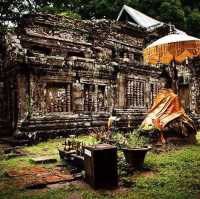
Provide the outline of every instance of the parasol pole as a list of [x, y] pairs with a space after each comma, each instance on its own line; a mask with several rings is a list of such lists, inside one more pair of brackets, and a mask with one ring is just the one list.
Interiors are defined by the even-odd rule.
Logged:
[[174, 56], [172, 61], [170, 65], [172, 81], [172, 88], [173, 90], [177, 95], [178, 91], [178, 84], [177, 83], [178, 77], [176, 65], [175, 56]]
[[[176, 65], [175, 55], [173, 55], [173, 58], [170, 64], [171, 73], [172, 81], [172, 89], [177, 95], [178, 91], [178, 83], [177, 85], [178, 77]], [[169, 34], [174, 34], [176, 32], [175, 27], [175, 26], [170, 23], [169, 24], [170, 30]]]

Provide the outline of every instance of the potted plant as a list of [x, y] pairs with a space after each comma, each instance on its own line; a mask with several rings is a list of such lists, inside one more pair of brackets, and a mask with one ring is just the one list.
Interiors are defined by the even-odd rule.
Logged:
[[123, 152], [126, 160], [130, 167], [132, 167], [136, 169], [142, 169], [143, 167], [145, 157], [146, 153], [152, 148], [148, 145], [148, 139], [142, 136], [138, 136], [138, 134], [136, 133], [133, 133], [129, 134], [125, 142], [124, 141], [124, 146], [122, 149]]

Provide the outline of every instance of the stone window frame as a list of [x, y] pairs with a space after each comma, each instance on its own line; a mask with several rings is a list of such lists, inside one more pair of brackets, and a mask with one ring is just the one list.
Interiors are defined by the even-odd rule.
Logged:
[[[106, 112], [108, 108], [106, 105], [106, 84], [90, 83], [85, 83], [84, 81], [83, 86], [83, 112], [97, 112], [95, 113], [102, 112]], [[98, 99], [98, 94], [100, 89], [98, 88], [103, 87], [104, 87], [103, 102], [103, 109], [105, 110], [100, 110]], [[90, 98], [87, 100], [85, 105], [85, 86], [87, 86], [88, 92], [90, 92], [88, 97]], [[87, 103], [92, 103], [92, 107], [88, 105], [90, 104]]]
[[[145, 95], [146, 97], [146, 89], [147, 83], [145, 79], [140, 78], [128, 77], [127, 81], [126, 92], [126, 96], [127, 100], [126, 101], [126, 106], [127, 108], [136, 109], [142, 109], [146, 108]], [[144, 88], [142, 90], [142, 91], [140, 90], [140, 88]], [[132, 81], [131, 82], [131, 83], [128, 82]], [[138, 87], [138, 86], [140, 87], [139, 89]]]
[[59, 113], [71, 113], [72, 111], [72, 84], [71, 82], [55, 81], [57, 82], [51, 81], [47, 81], [45, 84], [45, 100], [47, 97], [48, 90], [47, 92], [48, 87], [51, 88], [56, 87], [65, 88], [66, 99], [65, 103], [66, 103], [65, 111], [59, 111], [61, 110], [55, 111], [48, 111], [47, 108], [48, 110], [46, 99], [45, 101], [46, 105], [45, 103], [45, 110], [46, 108], [45, 114], [48, 115]]

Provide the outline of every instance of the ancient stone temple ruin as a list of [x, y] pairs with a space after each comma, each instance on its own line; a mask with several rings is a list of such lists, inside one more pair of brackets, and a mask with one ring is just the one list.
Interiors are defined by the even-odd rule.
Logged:
[[[142, 121], [156, 94], [160, 89], [159, 78], [161, 71], [159, 66], [149, 65], [143, 65], [142, 51], [145, 45], [150, 39], [159, 36], [157, 31], [149, 33], [145, 28], [121, 22], [102, 20], [87, 21], [79, 20], [73, 20], [63, 17], [44, 14], [34, 14], [32, 15], [27, 15], [22, 18], [16, 31], [1, 36], [0, 67], [1, 65], [0, 100], [0, 120], [1, 132], [20, 134], [26, 135], [30, 137], [38, 135], [44, 136], [46, 135], [50, 136], [67, 134], [71, 132], [87, 132], [90, 128], [102, 126], [106, 126], [108, 118], [113, 109], [115, 110], [120, 119], [117, 123], [118, 127], [125, 128], [133, 127]], [[179, 76], [181, 88], [180, 91], [183, 96], [182, 100], [187, 110], [196, 114], [200, 112], [199, 90], [200, 80], [196, 72], [193, 71], [194, 75], [183, 66], [179, 72]], [[161, 32], [166, 34], [165, 27], [163, 27]]]

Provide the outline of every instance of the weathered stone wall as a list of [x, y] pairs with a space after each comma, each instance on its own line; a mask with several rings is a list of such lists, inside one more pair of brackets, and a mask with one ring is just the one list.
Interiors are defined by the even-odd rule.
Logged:
[[6, 131], [4, 131], [4, 128], [7, 127], [7, 120], [5, 119], [6, 117], [6, 109], [5, 92], [5, 84], [3, 78], [3, 74], [2, 69], [3, 71], [4, 54], [4, 48], [3, 44], [4, 40], [4, 35], [0, 33], [0, 136], [9, 133]]
[[190, 91], [191, 97], [191, 110], [193, 114], [199, 117], [200, 117], [200, 58], [196, 58], [192, 60], [191, 60], [189, 64], [190, 66], [192, 75], [191, 76], [191, 87]]
[[149, 107], [152, 103], [153, 99], [160, 88], [159, 81], [160, 69], [154, 66], [144, 65], [142, 61], [142, 50], [144, 45], [144, 41], [147, 35], [144, 29], [113, 21], [101, 20], [89, 21], [73, 20], [63, 17], [59, 17], [51, 15], [38, 14], [24, 16], [21, 21], [18, 30], [14, 33], [5, 35], [5, 47], [4, 63], [2, 67], [6, 98], [5, 109], [7, 113], [6, 118], [12, 131], [21, 134], [25, 134], [29, 136], [41, 135], [45, 136], [66, 134], [69, 132], [86, 132], [91, 128], [98, 126], [106, 126], [108, 118], [114, 108], [121, 120], [116, 124], [122, 128], [132, 127], [140, 123]]

